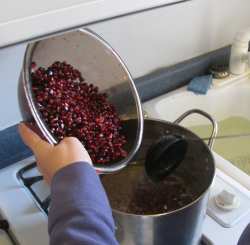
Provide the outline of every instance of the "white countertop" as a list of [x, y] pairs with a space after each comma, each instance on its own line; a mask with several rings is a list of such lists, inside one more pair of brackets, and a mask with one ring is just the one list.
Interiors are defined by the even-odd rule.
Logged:
[[155, 7], [182, 1], [183, 0], [125, 0], [52, 0], [54, 1], [48, 0], [39, 1], [25, 0], [21, 1], [17, 0], [10, 0], [6, 1], [1, 1], [0, 14], [0, 31], [1, 35], [0, 42], [0, 47], [2, 47], [20, 42], [38, 38], [50, 34], [54, 34], [58, 32], [76, 28], [83, 25], [126, 14], [148, 9]]

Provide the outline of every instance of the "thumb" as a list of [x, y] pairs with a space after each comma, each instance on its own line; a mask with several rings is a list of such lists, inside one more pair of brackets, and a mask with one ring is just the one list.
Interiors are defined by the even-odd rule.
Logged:
[[51, 147], [51, 145], [45, 141], [40, 138], [36, 133], [27, 126], [26, 127], [25, 123], [20, 123], [18, 127], [20, 135], [24, 143], [35, 153], [37, 152], [37, 147]]

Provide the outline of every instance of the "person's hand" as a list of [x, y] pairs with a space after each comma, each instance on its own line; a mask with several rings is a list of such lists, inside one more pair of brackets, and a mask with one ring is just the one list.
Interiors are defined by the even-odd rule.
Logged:
[[57, 171], [75, 162], [82, 161], [87, 162], [92, 165], [92, 162], [88, 153], [84, 147], [78, 139], [73, 137], [67, 137], [62, 140], [58, 145], [54, 145], [50, 144], [42, 139], [32, 130], [23, 123], [19, 124], [19, 132], [23, 141], [33, 152], [36, 158], [37, 164], [40, 171], [43, 175], [46, 182], [50, 184], [53, 177]]

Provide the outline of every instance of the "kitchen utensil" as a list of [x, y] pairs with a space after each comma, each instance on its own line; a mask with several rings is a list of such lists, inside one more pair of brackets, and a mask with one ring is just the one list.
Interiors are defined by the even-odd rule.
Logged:
[[184, 159], [187, 151], [188, 145], [190, 141], [199, 141], [201, 140], [206, 141], [212, 139], [214, 140], [239, 138], [244, 137], [250, 137], [250, 133], [240, 134], [224, 135], [213, 137], [199, 138], [201, 139], [187, 137], [182, 135], [174, 135], [169, 133], [160, 138], [157, 142], [150, 146], [146, 156], [145, 163], [145, 169], [148, 176], [155, 182], [163, 180], [166, 176], [172, 173], [181, 163]]
[[57, 139], [53, 136], [44, 122], [34, 101], [31, 86], [31, 66], [32, 62], [36, 63], [38, 67], [47, 67], [56, 61], [66, 61], [80, 71], [87, 82], [90, 82], [99, 87], [100, 92], [107, 93], [109, 100], [115, 107], [118, 114], [121, 119], [126, 119], [135, 118], [136, 122], [131, 130], [133, 137], [125, 147], [128, 153], [127, 157], [115, 162], [108, 164], [94, 164], [94, 166], [99, 172], [106, 173], [117, 171], [125, 167], [131, 160], [139, 148], [142, 139], [143, 127], [143, 118], [140, 100], [133, 80], [127, 68], [117, 53], [111, 48], [109, 44], [96, 34], [89, 30], [84, 29], [79, 30], [29, 44], [26, 50], [18, 89], [19, 105], [24, 121], [30, 121], [34, 120], [46, 140], [53, 144], [58, 144]]
[[[185, 158], [188, 146], [188, 140], [192, 138], [185, 137], [184, 135], [178, 135], [172, 132], [167, 131], [165, 135], [159, 138], [156, 142], [151, 145], [146, 155], [145, 162], [145, 170], [148, 176], [152, 181], [157, 182], [163, 180], [165, 177], [173, 172]], [[191, 113], [198, 113], [203, 115], [213, 122], [213, 125], [215, 125], [215, 130], [217, 134], [217, 125], [211, 117], [206, 113], [202, 111], [196, 109], [191, 111]], [[190, 112], [187, 112], [175, 121], [179, 122], [183, 120], [186, 116], [190, 114]], [[195, 140], [199, 140], [201, 139], [193, 138]], [[208, 140], [212, 137], [212, 135]]]
[[174, 135], [170, 134], [162, 137], [155, 143], [151, 145], [146, 155], [145, 164], [144, 162], [145, 167], [145, 171], [152, 181], [157, 182], [165, 179], [165, 177], [172, 173], [179, 165], [185, 158], [188, 146], [188, 142], [185, 138], [180, 135]]

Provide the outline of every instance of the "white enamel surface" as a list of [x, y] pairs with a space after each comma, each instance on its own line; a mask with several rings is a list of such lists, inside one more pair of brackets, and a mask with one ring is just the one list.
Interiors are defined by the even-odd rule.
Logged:
[[[230, 182], [226, 182], [225, 179], [221, 178], [217, 176], [214, 184], [211, 189], [210, 196], [208, 204], [208, 209], [207, 211], [208, 215], [215, 219], [220, 225], [226, 228], [230, 228], [235, 226], [241, 221], [249, 214], [250, 210], [250, 203], [249, 190], [247, 195], [234, 186]], [[225, 206], [221, 204], [222, 202], [219, 203], [219, 207], [217, 206], [218, 202], [218, 195], [220, 195], [222, 191], [232, 193], [235, 197], [236, 201], [235, 202], [235, 207], [229, 207], [234, 205], [233, 204]]]
[[59, 31], [64, 30], [107, 18], [153, 7], [174, 2], [179, 2], [179, 0], [136, 0], [138, 1], [129, 0], [125, 1], [121, 0], [55, 0], [51, 1], [47, 0], [41, 1], [23, 0], [25, 1], [12, 0], [1, 2], [0, 13], [0, 28], [1, 36], [0, 47], [6, 45], [24, 40]]
[[10, 225], [10, 229], [14, 234], [20, 245], [49, 245], [49, 239], [47, 231], [48, 220], [46, 215], [42, 212], [35, 203], [32, 197], [18, 180], [16, 176], [16, 173], [27, 164], [33, 163], [34, 159], [30, 158], [18, 163], [11, 166], [0, 171], [0, 177], [1, 181], [0, 190], [0, 212], [1, 216], [7, 219]]
[[[243, 216], [234, 219], [235, 222], [231, 228], [227, 228], [223, 227], [220, 223], [215, 221], [216, 220], [207, 215], [205, 221], [203, 225], [203, 233], [209, 242], [208, 245], [236, 245], [238, 241], [240, 236], [250, 221], [250, 213], [242, 212]], [[215, 178], [214, 185], [220, 185], [222, 179], [224, 183], [224, 187], [227, 186], [226, 188], [234, 188], [239, 194], [239, 196], [245, 196], [243, 197], [249, 200], [245, 204], [246, 206], [249, 201], [250, 196], [250, 192], [240, 184], [230, 177], [218, 169], [217, 168], [216, 175], [221, 180], [217, 181], [217, 177]], [[225, 222], [231, 219], [234, 214], [231, 217], [226, 211], [222, 214], [220, 211], [220, 218]], [[213, 187], [211, 190], [211, 196], [213, 196]]]

